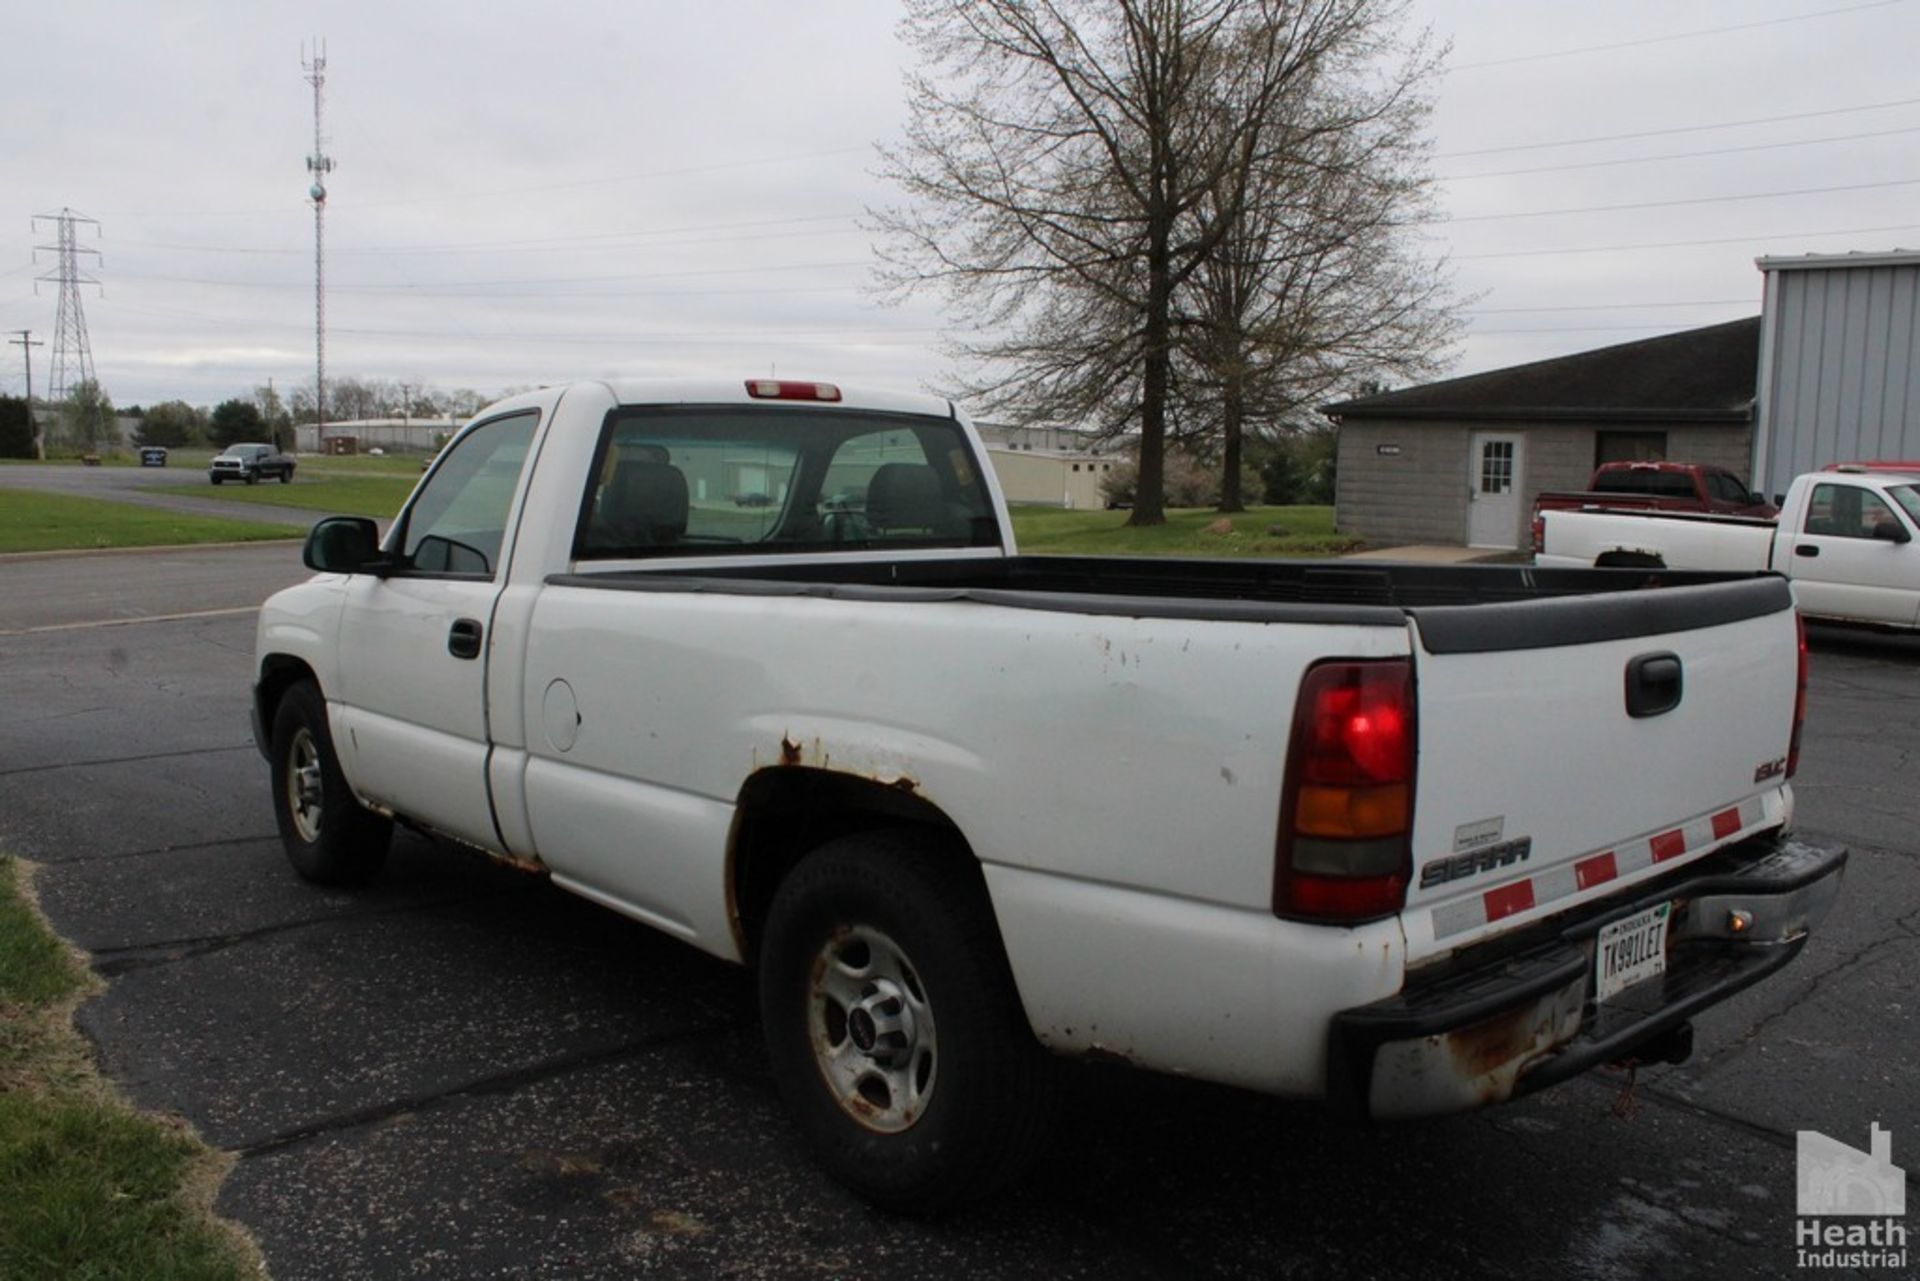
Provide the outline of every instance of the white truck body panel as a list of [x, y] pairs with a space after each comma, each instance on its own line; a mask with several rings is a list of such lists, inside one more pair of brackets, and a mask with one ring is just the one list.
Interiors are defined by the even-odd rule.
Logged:
[[[363, 802], [550, 873], [556, 883], [729, 960], [743, 959], [732, 854], [743, 791], [767, 770], [812, 770], [900, 790], [948, 818], [979, 862], [1026, 1015], [1040, 1041], [1060, 1051], [1114, 1053], [1140, 1065], [1307, 1097], [1327, 1093], [1330, 1020], [1400, 993], [1418, 968], [1552, 914], [1614, 895], [1790, 817], [1790, 791], [1760, 764], [1785, 755], [1795, 696], [1789, 612], [1647, 637], [1438, 653], [1403, 613], [1376, 608], [1367, 619], [1118, 607], [1091, 611], [927, 592], [859, 597], [758, 589], [738, 571], [817, 562], [823, 579], [847, 566], [990, 565], [1014, 554], [1003, 500], [971, 425], [943, 400], [882, 394], [782, 409], [915, 414], [959, 423], [991, 499], [999, 545], [778, 557], [742, 553], [580, 560], [575, 542], [609, 416], [629, 406], [759, 406], [740, 383], [610, 383], [535, 392], [487, 410], [467, 434], [524, 411], [538, 414], [491, 576], [323, 575], [274, 597], [260, 617], [261, 667], [298, 663], [324, 691], [346, 778]], [[1407, 659], [1417, 681], [1420, 755], [1406, 911], [1353, 926], [1280, 919], [1274, 912], [1276, 847], [1297, 693], [1310, 666], [1325, 660]], [[1622, 668], [1640, 655], [1671, 650], [1687, 671], [1687, 695], [1671, 714], [1631, 722], [1621, 707]], [[1532, 839], [1526, 864], [1421, 887], [1425, 865], [1477, 848], [1496, 827], [1501, 841]], [[1616, 876], [1551, 895], [1582, 860], [1620, 851]], [[449, 623], [478, 620], [486, 643], [474, 659], [449, 658]], [[1490, 912], [1488, 894], [1509, 905], [1522, 878], [1538, 886], [1526, 907]], [[663, 576], [691, 569], [735, 577], [712, 588]], [[1658, 839], [1669, 853], [1636, 866], [1626, 849]], [[1495, 1097], [1483, 1081], [1441, 1095]], [[1511, 1090], [1520, 1060], [1499, 1069]], [[1560, 616], [1548, 599], [1530, 616]]]

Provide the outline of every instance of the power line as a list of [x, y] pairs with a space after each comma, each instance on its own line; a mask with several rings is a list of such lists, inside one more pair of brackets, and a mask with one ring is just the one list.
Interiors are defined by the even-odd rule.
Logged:
[[1447, 152], [1434, 153], [1434, 159], [1449, 159], [1650, 138], [1818, 118], [1920, 105], [1920, 97], [1888, 102], [1697, 125], [1683, 126], [1616, 134]]
[[1885, 7], [1905, 2], [1903, 0], [1871, 0], [1867, 3], [1788, 16], [1624, 41], [1461, 64], [1447, 70], [1458, 71], [1482, 69], [1602, 52], [1614, 51], [1707, 36], [1814, 20]]
[[[475, 290], [538, 285], [587, 284], [634, 280], [692, 278], [870, 266], [869, 261], [863, 259], [830, 262], [748, 266], [712, 269], [497, 280], [486, 281], [464, 280], [447, 283], [445, 289], [424, 289], [414, 286], [334, 286], [334, 293], [418, 295], [424, 297], [476, 297]], [[305, 286], [283, 281], [251, 281], [136, 274], [128, 278], [152, 282], [260, 289], [284, 289]], [[598, 291], [576, 291], [573, 296], [594, 296]], [[627, 295], [605, 294], [610, 297]]]
[[1920, 184], [1920, 178], [1882, 182], [1786, 190], [1782, 191], [1643, 202], [1509, 213], [1472, 215], [1436, 219], [1427, 225], [1450, 223], [1476, 222], [1565, 215], [1666, 208], [1823, 194], [1872, 190]]
[[[335, 255], [396, 255], [458, 253], [491, 248], [621, 248], [592, 242], [669, 235], [695, 231], [722, 231], [834, 221], [851, 221], [858, 217], [854, 213], [793, 218], [769, 219], [727, 224], [694, 224], [665, 228], [581, 234], [569, 236], [462, 242], [430, 242], [414, 246], [399, 245], [334, 248]], [[306, 250], [184, 244], [175, 242], [131, 240], [120, 242], [145, 247], [196, 252], [278, 256], [304, 254]], [[765, 236], [710, 236], [697, 239], [632, 245], [637, 249], [695, 244], [782, 238], [801, 235], [843, 234], [837, 231], [783, 233]]]
[[1501, 251], [1484, 253], [1449, 255], [1453, 261], [1545, 256], [1562, 256], [1571, 254], [1639, 251], [1712, 246], [1786, 240], [1801, 240], [1819, 237], [1845, 235], [1850, 236], [1920, 230], [1920, 223], [1856, 228], [1789, 232], [1719, 238], [1590, 246], [1561, 247], [1545, 249]]
[[1440, 181], [1453, 182], [1612, 167], [1672, 160], [1693, 159], [1895, 136], [1920, 132], [1920, 125], [1897, 129], [1811, 139], [1712, 149], [1685, 153], [1674, 153], [1508, 170], [1446, 176]]

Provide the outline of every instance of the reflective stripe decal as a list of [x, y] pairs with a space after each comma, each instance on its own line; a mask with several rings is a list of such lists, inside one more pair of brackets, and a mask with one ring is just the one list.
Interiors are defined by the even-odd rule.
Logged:
[[1619, 874], [1614, 851], [1609, 851], [1578, 862], [1574, 865], [1578, 890], [1583, 890], [1616, 878]]
[[1762, 824], [1766, 810], [1761, 797], [1752, 797], [1733, 807], [1718, 810], [1676, 827], [1581, 858], [1567, 865], [1545, 870], [1435, 907], [1431, 913], [1435, 939], [1445, 939], [1562, 900], [1683, 855], [1701, 852]]

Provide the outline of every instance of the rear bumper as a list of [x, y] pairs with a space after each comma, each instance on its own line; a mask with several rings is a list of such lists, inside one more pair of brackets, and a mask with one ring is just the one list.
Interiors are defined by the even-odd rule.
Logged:
[[[1333, 1017], [1328, 1046], [1328, 1097], [1339, 1110], [1364, 1119], [1394, 1119], [1463, 1111], [1556, 1084], [1606, 1062], [1626, 1059], [1686, 1027], [1689, 1018], [1789, 964], [1836, 898], [1847, 851], [1765, 836], [1730, 848], [1628, 899], [1565, 924], [1555, 937], [1505, 955], [1465, 966], [1383, 1001], [1343, 1011]], [[1604, 925], [1663, 902], [1672, 902], [1666, 974], [1628, 988], [1603, 1004], [1593, 1001], [1595, 939]]]

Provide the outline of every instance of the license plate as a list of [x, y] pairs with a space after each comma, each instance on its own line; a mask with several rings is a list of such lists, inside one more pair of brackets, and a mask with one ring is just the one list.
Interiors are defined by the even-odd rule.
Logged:
[[1598, 936], [1595, 954], [1596, 1000], [1603, 1002], [1629, 987], [1664, 974], [1666, 967], [1666, 940], [1671, 911], [1671, 903], [1662, 903], [1603, 927]]

